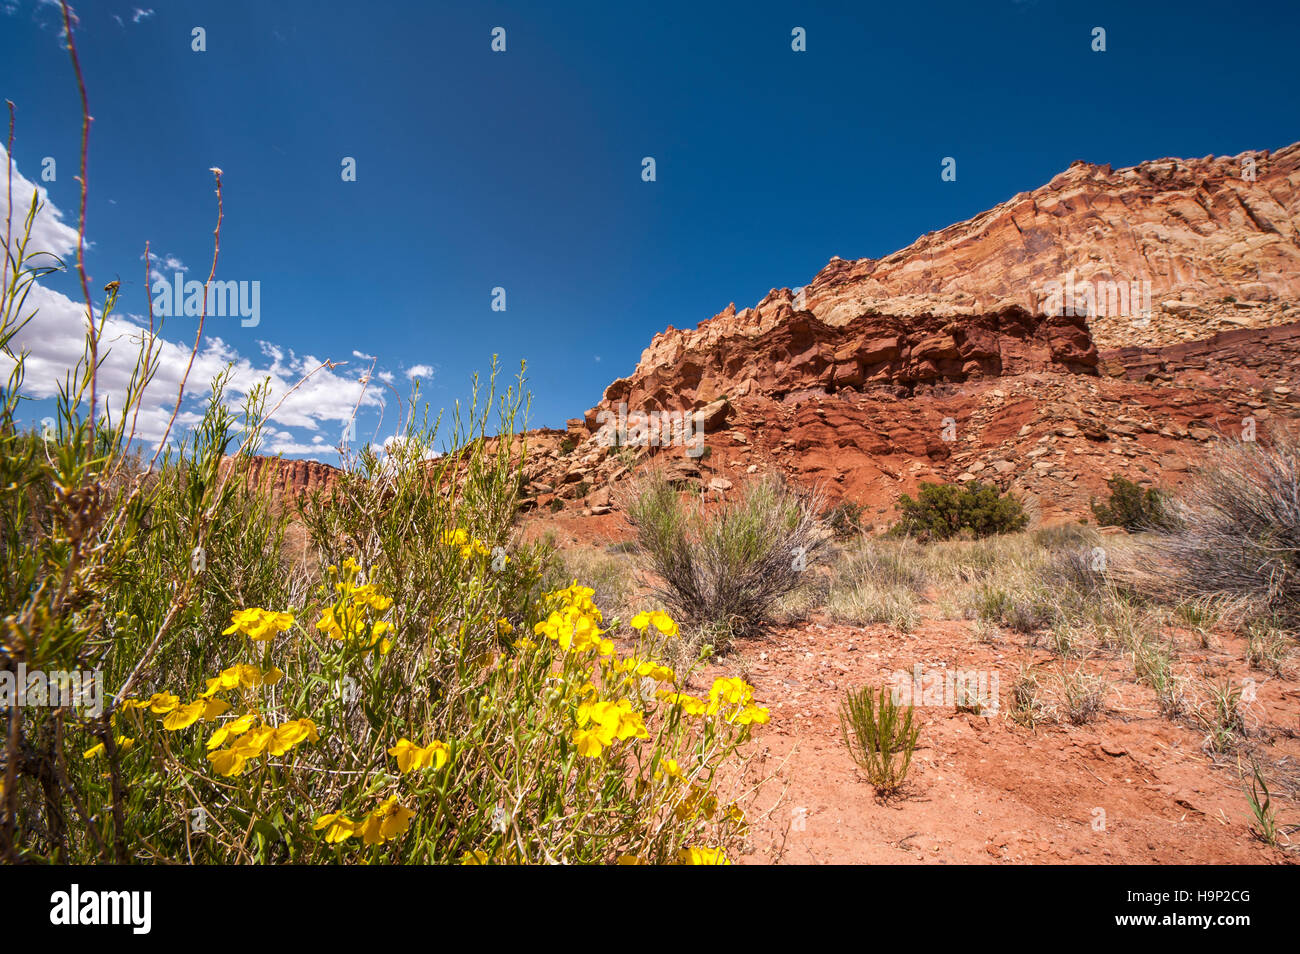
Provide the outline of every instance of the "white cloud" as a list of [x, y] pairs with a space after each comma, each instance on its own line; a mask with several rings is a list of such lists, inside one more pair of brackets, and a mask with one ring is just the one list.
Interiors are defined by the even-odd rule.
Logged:
[[426, 380], [432, 377], [434, 373], [434, 369], [430, 366], [422, 364], [418, 364], [406, 370], [406, 374], [409, 379], [421, 378]]
[[[13, 169], [12, 191], [15, 201], [13, 212], [10, 247], [14, 255], [20, 242], [26, 217], [30, 213], [34, 192], [38, 208], [27, 249], [38, 250], [65, 258], [75, 251], [77, 244], [77, 229], [63, 222], [63, 214], [48, 201], [48, 190], [24, 177], [14, 163]], [[8, 215], [8, 189], [0, 189], [0, 221], [6, 220]], [[4, 145], [0, 145], [0, 169], [8, 170], [9, 157]], [[37, 263], [53, 264], [47, 256], [43, 256]]]
[[[222, 319], [208, 319], [186, 383], [185, 394], [173, 438], [198, 421], [213, 378], [230, 366], [226, 399], [236, 405], [255, 386], [269, 380], [268, 410], [275, 409], [270, 419], [281, 428], [276, 439], [284, 453], [318, 453], [336, 443], [330, 431], [339, 430], [359, 406], [380, 406], [380, 396], [364, 388], [360, 374], [342, 364], [322, 367], [322, 359], [268, 342], [259, 342], [260, 361], [241, 355], [220, 337]], [[163, 436], [190, 359], [197, 320], [173, 317], [154, 335], [127, 316], [114, 313], [105, 324], [99, 350], [101, 365], [98, 384], [102, 408], [119, 415], [142, 345], [150, 343], [157, 354], [158, 367], [138, 411], [137, 437], [153, 443]], [[23, 314], [35, 314], [9, 344], [14, 352], [26, 352], [23, 393], [34, 398], [53, 398], [71, 370], [84, 355], [86, 304], [39, 284], [33, 284]], [[47, 201], [38, 208], [29, 246], [67, 257], [76, 247], [76, 230], [63, 223], [60, 211]], [[15, 221], [27, 211], [35, 187], [14, 169]], [[297, 428], [325, 433], [327, 439], [304, 445], [283, 428]], [[173, 255], [154, 260], [167, 268], [185, 269]], [[5, 190], [0, 189], [0, 224], [8, 212]], [[0, 356], [0, 374], [7, 375], [13, 361]], [[8, 160], [0, 146], [0, 170]], [[162, 337], [164, 331], [179, 338], [176, 342]]]
[[333, 453], [342, 436], [341, 432], [333, 443], [316, 434], [308, 444], [297, 440], [288, 431], [282, 431], [268, 436], [263, 442], [262, 452], [271, 455], [310, 455], [319, 457]]
[[153, 16], [155, 11], [151, 9], [146, 10], [138, 7], [134, 8], [131, 16], [132, 22], [137, 24]]
[[[162, 281], [171, 282], [175, 273], [188, 273], [189, 269], [183, 262], [173, 255], [169, 254], [161, 256], [149, 252], [149, 279], [151, 283]], [[164, 270], [171, 273], [166, 275]], [[144, 258], [143, 252], [140, 259]]]

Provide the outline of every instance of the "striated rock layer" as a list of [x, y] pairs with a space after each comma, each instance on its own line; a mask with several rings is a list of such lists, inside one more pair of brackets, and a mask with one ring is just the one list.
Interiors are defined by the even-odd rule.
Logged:
[[[1148, 162], [1123, 170], [1077, 162], [1048, 183], [881, 259], [833, 260], [804, 288], [773, 290], [754, 308], [729, 308], [690, 331], [671, 328], [653, 338], [631, 376], [612, 382], [598, 405], [560, 431], [529, 432], [525, 506], [599, 516], [617, 510], [619, 484], [648, 465], [665, 465], [679, 484], [721, 496], [752, 475], [778, 473], [863, 505], [883, 525], [898, 495], [922, 482], [987, 480], [1036, 500], [1046, 515], [1083, 516], [1109, 476], [1120, 473], [1144, 485], [1178, 486], [1214, 441], [1294, 421], [1300, 388], [1300, 142], [1273, 153]], [[649, 434], [697, 433], [694, 454], [678, 442], [610, 445], [610, 420], [625, 422], [628, 413], [669, 414], [675, 422]], [[295, 495], [329, 480], [328, 467], [312, 462], [284, 462], [277, 484]]]
[[723, 337], [609, 386], [601, 406], [587, 413], [589, 423], [602, 410], [624, 403], [639, 409], [686, 410], [726, 397], [764, 394], [778, 400], [886, 385], [902, 395], [921, 385], [1038, 371], [1093, 374], [1099, 358], [1083, 318], [1061, 316], [1044, 318], [1013, 305], [991, 313], [955, 319], [926, 314], [907, 317], [866, 313], [836, 326], [825, 323], [806, 312], [794, 312], [785, 304], [774, 309], [779, 322], [763, 334], [750, 337]]
[[[721, 492], [749, 474], [779, 472], [887, 514], [898, 494], [923, 481], [984, 479], [1038, 498], [1046, 509], [1079, 516], [1110, 475], [1123, 472], [1140, 483], [1177, 485], [1217, 436], [1242, 434], [1247, 417], [1263, 430], [1292, 418], [1300, 357], [1300, 143], [1278, 151], [1189, 160], [1165, 159], [1119, 170], [1078, 162], [1047, 184], [879, 260], [833, 260], [805, 288], [773, 290], [754, 308], [729, 308], [692, 330], [669, 329], [653, 338], [632, 375], [612, 382], [598, 405], [570, 424], [572, 450], [551, 443], [529, 465], [540, 504], [569, 500], [598, 515], [617, 504], [606, 490], [652, 458], [664, 458], [678, 480]], [[684, 412], [699, 417], [707, 452], [695, 458], [676, 445], [611, 448], [598, 423], [615, 417], [624, 404], [630, 412]]]
[[[328, 491], [337, 478], [338, 469], [327, 464], [314, 460], [256, 457], [249, 460], [246, 478], [250, 484], [264, 486], [276, 497], [284, 499], [301, 497], [317, 491]], [[223, 466], [229, 466], [231, 458], [223, 460]]]
[[[1014, 305], [1039, 314], [1052, 301], [1051, 284], [1150, 282], [1151, 312], [1143, 322], [1131, 302], [1127, 314], [1109, 314], [1113, 307], [1097, 305], [1088, 323], [1098, 347], [1157, 346], [1204, 337], [1233, 327], [1262, 327], [1300, 319], [1300, 142], [1274, 152], [1248, 152], [1238, 156], [1156, 160], [1118, 170], [1079, 161], [1038, 189], [1020, 194], [974, 218], [925, 235], [911, 245], [882, 259], [833, 260], [800, 291], [773, 290], [757, 306], [737, 312], [733, 305], [693, 330], [669, 329], [655, 337], [640, 359], [634, 380], [729, 338], [757, 338], [775, 329], [796, 310], [836, 328], [875, 312], [903, 318], [978, 316]], [[1068, 303], [1081, 310], [1087, 305], [1080, 295]], [[1254, 182], [1242, 177], [1253, 162]]]

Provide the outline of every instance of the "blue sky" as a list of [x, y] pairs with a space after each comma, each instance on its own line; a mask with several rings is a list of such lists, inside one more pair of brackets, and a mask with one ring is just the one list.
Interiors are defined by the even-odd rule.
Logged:
[[[234, 317], [209, 319], [198, 374], [235, 361], [239, 387], [268, 372], [282, 391], [315, 361], [345, 361], [286, 400], [271, 442], [287, 453], [337, 461], [330, 449], [358, 398], [360, 437], [393, 433], [395, 402], [380, 377], [405, 397], [415, 373], [435, 409], [467, 394], [470, 375], [498, 355], [508, 374], [527, 358], [533, 426], [557, 426], [595, 404], [610, 380], [629, 373], [654, 334], [668, 326], [691, 327], [728, 305], [753, 305], [773, 287], [804, 285], [831, 257], [878, 257], [1045, 182], [1076, 158], [1123, 167], [1146, 159], [1278, 148], [1300, 138], [1294, 54], [1300, 5], [1100, 2], [722, 3], [435, 3], [221, 0], [82, 0], [76, 34], [93, 116], [88, 217], [92, 289], [120, 278], [126, 314], [146, 313], [143, 245], [150, 240], [160, 273], [202, 280], [210, 267], [215, 209], [211, 166], [223, 169], [225, 211], [218, 279], [260, 282], [260, 324], [247, 329]], [[37, 183], [46, 156], [57, 162], [47, 207], [75, 226], [80, 110], [55, 6], [46, 0], [0, 0], [0, 96], [17, 104], [16, 171]], [[74, 336], [58, 324], [59, 296], [77, 296], [72, 275], [51, 278], [27, 382], [34, 397], [46, 396]], [[169, 318], [162, 335], [186, 353], [196, 320]], [[942, 157], [957, 158], [957, 182], [940, 181]], [[157, 388], [152, 423], [165, 419], [166, 388]], [[1106, 53], [1090, 50], [1093, 27], [1106, 28]], [[807, 51], [791, 51], [792, 28], [806, 28]], [[506, 29], [506, 52], [491, 51], [492, 28]], [[656, 182], [641, 181], [644, 156], [656, 158]], [[53, 218], [44, 233], [55, 246], [68, 239]], [[356, 182], [341, 179], [342, 158], [356, 158]], [[206, 52], [191, 50], [194, 26], [206, 30]], [[491, 310], [493, 288], [505, 288], [506, 311]], [[376, 375], [363, 394], [359, 380], [371, 364]]]

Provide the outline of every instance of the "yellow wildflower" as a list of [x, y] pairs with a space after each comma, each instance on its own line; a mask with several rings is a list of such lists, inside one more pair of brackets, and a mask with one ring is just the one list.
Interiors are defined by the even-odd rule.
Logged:
[[247, 713], [217, 729], [209, 739], [206, 747], [210, 750], [219, 746], [229, 737], [241, 735], [249, 730], [255, 723], [259, 717], [257, 713]]
[[741, 725], [758, 724], [768, 724], [770, 720], [770, 710], [765, 707], [751, 706], [746, 707], [730, 718], [729, 720]]
[[736, 676], [735, 678], [719, 678], [715, 680], [709, 694], [710, 702], [716, 704], [720, 699], [730, 704], [745, 705], [749, 704], [753, 697], [753, 688], [742, 679]]
[[198, 721], [206, 708], [207, 704], [205, 700], [200, 699], [190, 704], [173, 709], [163, 720], [163, 728], [170, 731], [176, 731], [188, 727]]
[[436, 740], [422, 748], [403, 737], [388, 753], [397, 759], [400, 772], [405, 773], [427, 768], [441, 769], [448, 761], [450, 750], [446, 744]]
[[704, 701], [688, 694], [677, 692], [672, 693], [661, 691], [658, 696], [672, 706], [680, 706], [687, 716], [700, 716], [706, 713], [707, 707]]
[[[119, 752], [125, 752], [130, 750], [133, 746], [135, 742], [135, 738], [130, 738], [120, 735], [115, 735], [115, 746]], [[90, 759], [106, 753], [106, 748], [104, 743], [100, 742], [83, 753], [83, 758]]]
[[223, 749], [218, 751], [209, 753], [207, 757], [214, 769], [219, 774], [225, 777], [237, 776], [242, 774], [246, 765], [246, 757], [230, 749]]
[[319, 831], [324, 829], [327, 843], [335, 844], [344, 842], [360, 833], [360, 826], [340, 812], [333, 812], [319, 817], [314, 824], [314, 830]]
[[269, 746], [276, 731], [274, 727], [267, 725], [262, 725], [246, 732], [230, 744], [230, 749], [237, 754], [249, 759], [261, 756]]
[[361, 826], [361, 834], [366, 845], [378, 845], [407, 831], [413, 812], [399, 804], [397, 795], [393, 795], [384, 801], [375, 811], [370, 814]]
[[467, 531], [462, 528], [457, 528], [454, 530], [445, 530], [442, 535], [442, 544], [448, 546], [462, 546], [468, 543], [469, 537]]
[[648, 626], [652, 625], [662, 634], [670, 637], [678, 635], [679, 629], [677, 623], [667, 614], [660, 611], [642, 611], [635, 615], [629, 624], [638, 631], [644, 631]]
[[209, 723], [218, 716], [222, 715], [230, 707], [230, 703], [225, 701], [225, 699], [206, 699], [203, 703], [203, 713], [198, 717], [206, 723]]
[[163, 715], [177, 708], [180, 702], [179, 697], [168, 692], [163, 691], [152, 695], [147, 703], [149, 710], [155, 714]]
[[231, 625], [223, 631], [223, 636], [239, 632], [254, 640], [265, 640], [274, 638], [278, 633], [286, 631], [292, 626], [294, 619], [291, 613], [270, 611], [257, 608], [236, 610], [231, 616]]
[[573, 734], [571, 740], [575, 745], [580, 756], [595, 758], [600, 756], [603, 749], [603, 745], [598, 730], [591, 730], [577, 729]]
[[285, 723], [275, 729], [267, 746], [267, 751], [273, 756], [281, 756], [297, 745], [308, 740], [315, 742], [319, 738], [314, 722], [307, 718], [304, 718]]
[[679, 853], [678, 863], [684, 865], [729, 865], [730, 863], [722, 848], [699, 847], [684, 847]]
[[674, 778], [679, 779], [683, 777], [678, 763], [675, 759], [665, 758], [660, 761], [659, 767], [656, 771], [654, 776], [656, 780], [666, 776], [670, 778]]

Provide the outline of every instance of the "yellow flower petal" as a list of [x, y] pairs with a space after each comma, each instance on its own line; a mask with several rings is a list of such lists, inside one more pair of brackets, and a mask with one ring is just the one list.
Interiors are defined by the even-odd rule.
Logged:
[[207, 705], [206, 701], [200, 699], [190, 704], [178, 707], [164, 717], [163, 728], [169, 731], [176, 731], [188, 727], [198, 721]]

